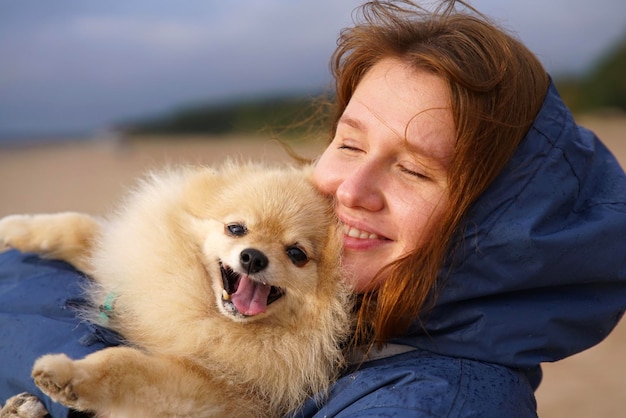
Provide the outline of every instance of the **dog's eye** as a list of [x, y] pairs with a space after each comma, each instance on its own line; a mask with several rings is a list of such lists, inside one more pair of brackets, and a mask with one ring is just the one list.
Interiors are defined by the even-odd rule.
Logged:
[[308, 262], [308, 258], [305, 252], [300, 248], [296, 246], [289, 246], [286, 251], [288, 256], [296, 267], [302, 267]]
[[246, 235], [247, 231], [247, 229], [245, 225], [238, 223], [233, 223], [225, 225], [225, 231], [228, 235], [237, 237]]

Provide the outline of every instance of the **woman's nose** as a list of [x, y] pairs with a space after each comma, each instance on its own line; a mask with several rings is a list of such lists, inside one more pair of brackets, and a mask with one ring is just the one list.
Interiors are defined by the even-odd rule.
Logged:
[[373, 167], [363, 164], [346, 174], [342, 181], [338, 184], [335, 195], [338, 203], [344, 206], [352, 208], [361, 208], [370, 211], [378, 211], [384, 207], [384, 195], [381, 186], [383, 183], [380, 170], [375, 170]]

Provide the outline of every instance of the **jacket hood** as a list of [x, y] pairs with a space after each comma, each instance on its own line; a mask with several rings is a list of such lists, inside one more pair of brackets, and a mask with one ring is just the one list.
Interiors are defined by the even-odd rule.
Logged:
[[439, 296], [433, 310], [405, 337], [395, 341], [447, 355], [496, 363], [518, 368], [534, 368], [542, 362], [559, 360], [596, 344], [608, 335], [620, 318], [626, 306], [626, 177], [618, 162], [593, 133], [577, 125], [551, 83], [541, 109], [528, 133], [501, 174], [474, 204], [467, 216], [461, 240], [454, 255], [455, 266], [442, 269]]

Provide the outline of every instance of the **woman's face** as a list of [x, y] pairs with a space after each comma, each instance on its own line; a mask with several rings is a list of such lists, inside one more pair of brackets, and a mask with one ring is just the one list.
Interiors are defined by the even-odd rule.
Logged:
[[429, 224], [441, 215], [448, 201], [447, 172], [454, 145], [454, 124], [450, 106], [450, 93], [444, 80], [428, 72], [412, 69], [396, 59], [384, 59], [372, 67], [360, 82], [338, 123], [335, 137], [319, 159], [314, 171], [314, 181], [322, 192], [335, 197], [335, 210], [343, 228], [344, 265], [357, 291], [378, 286], [383, 277], [371, 282], [381, 268], [423, 244], [428, 236]]

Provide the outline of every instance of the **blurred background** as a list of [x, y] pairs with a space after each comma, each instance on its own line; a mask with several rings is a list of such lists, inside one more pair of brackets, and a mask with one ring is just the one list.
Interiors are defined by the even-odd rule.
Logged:
[[[209, 114], [218, 108], [248, 101], [267, 103], [274, 99], [304, 99], [324, 91], [329, 85], [328, 60], [340, 28], [350, 24], [352, 11], [360, 2], [355, 0], [323, 0], [309, 1], [277, 0], [244, 0], [233, 2], [194, 0], [112, 0], [108, 1], [62, 0], [47, 2], [32, 0], [2, 0], [0, 6], [0, 141], [25, 142], [44, 137], [87, 137], [126, 123], [199, 113]], [[604, 107], [626, 109], [626, 3], [622, 0], [473, 0], [473, 5], [519, 37], [542, 61], [558, 82], [568, 102], [577, 111], [589, 111]], [[206, 124], [191, 131], [224, 131]]]
[[[305, 117], [311, 109], [312, 98], [329, 91], [328, 61], [340, 29], [350, 24], [352, 11], [360, 2], [356, 0], [241, 0], [232, 2], [197, 0], [54, 0], [0, 0], [0, 214], [77, 210], [97, 214], [105, 213], [144, 171], [179, 162], [213, 164], [229, 156], [270, 160], [286, 160], [288, 155], [270, 137], [277, 134], [303, 156], [312, 158], [323, 149], [323, 141], [304, 140], [302, 130], [283, 131], [293, 121]], [[626, 2], [622, 0], [474, 0], [472, 4], [521, 39], [544, 63], [579, 122], [595, 131], [626, 165]], [[545, 377], [537, 395], [541, 418], [626, 417], [626, 324], [621, 324], [605, 342], [572, 358], [544, 366]]]

